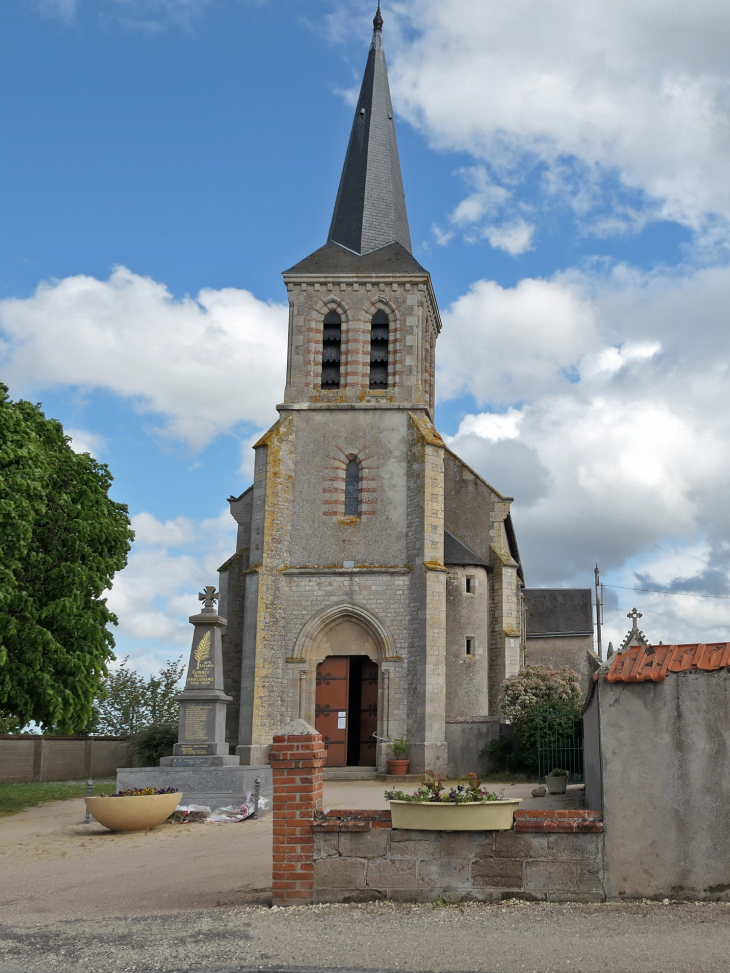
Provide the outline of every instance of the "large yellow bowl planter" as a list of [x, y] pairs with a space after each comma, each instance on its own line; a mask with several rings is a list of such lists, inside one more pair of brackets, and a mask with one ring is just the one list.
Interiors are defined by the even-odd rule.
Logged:
[[394, 800], [390, 802], [393, 829], [453, 831], [477, 831], [512, 830], [514, 819], [514, 812], [521, 799], [506, 799], [497, 801], [460, 803], [446, 802], [410, 802]]
[[87, 807], [95, 820], [112, 831], [142, 831], [151, 829], [162, 823], [174, 812], [182, 797], [182, 792], [118, 797], [85, 797]]

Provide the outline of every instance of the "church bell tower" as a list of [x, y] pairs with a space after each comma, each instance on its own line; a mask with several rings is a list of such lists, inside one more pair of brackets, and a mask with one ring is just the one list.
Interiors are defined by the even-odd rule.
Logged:
[[221, 612], [228, 620], [224, 643], [225, 686], [230, 696], [228, 735], [244, 765], [264, 763], [274, 733], [291, 719], [304, 719], [323, 734], [329, 768], [356, 767], [363, 773], [384, 771], [390, 740], [407, 738], [412, 772], [449, 770], [447, 728], [457, 754], [463, 735], [485, 721], [504, 675], [516, 664], [519, 636], [515, 595], [518, 565], [508, 549], [504, 525], [510, 503], [449, 451], [433, 425], [435, 343], [442, 325], [429, 273], [413, 257], [382, 36], [383, 18], [378, 10], [327, 242], [283, 274], [290, 304], [286, 382], [277, 422], [255, 445], [254, 485], [230, 503], [239, 528], [236, 554], [220, 569]]

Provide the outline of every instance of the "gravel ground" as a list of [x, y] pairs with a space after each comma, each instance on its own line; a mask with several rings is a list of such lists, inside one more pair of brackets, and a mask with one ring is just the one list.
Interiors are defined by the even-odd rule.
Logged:
[[414, 906], [383, 904], [359, 906], [336, 905], [281, 909], [252, 906], [117, 919], [16, 923], [0, 925], [0, 973], [121, 973], [125, 971], [180, 971], [200, 973], [254, 967], [293, 966], [381, 970], [476, 971], [506, 973], [726, 973], [730, 965], [730, 906], [723, 904], [668, 904], [642, 902], [598, 905], [513, 903], [496, 905]]

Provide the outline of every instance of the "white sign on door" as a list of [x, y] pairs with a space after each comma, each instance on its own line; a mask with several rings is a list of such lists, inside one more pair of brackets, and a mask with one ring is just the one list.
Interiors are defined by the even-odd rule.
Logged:
[[338, 711], [338, 720], [337, 729], [344, 729], [346, 726], [346, 711]]

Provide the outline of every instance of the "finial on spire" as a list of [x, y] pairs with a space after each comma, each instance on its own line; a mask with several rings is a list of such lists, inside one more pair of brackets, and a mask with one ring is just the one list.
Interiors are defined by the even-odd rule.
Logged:
[[374, 31], [381, 31], [383, 24], [383, 19], [381, 14], [380, 1], [379, 0], [377, 9], [376, 14], [373, 21]]

